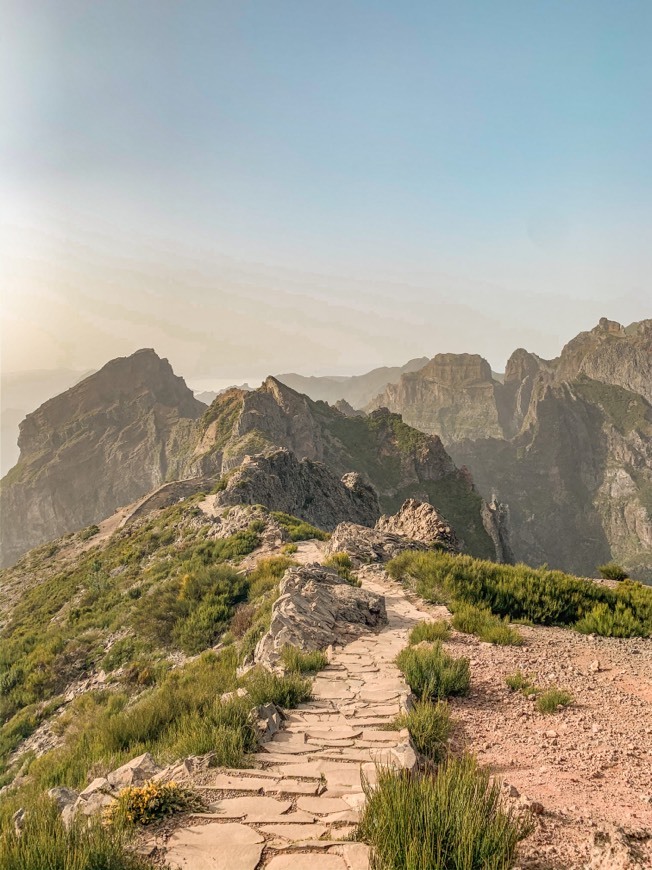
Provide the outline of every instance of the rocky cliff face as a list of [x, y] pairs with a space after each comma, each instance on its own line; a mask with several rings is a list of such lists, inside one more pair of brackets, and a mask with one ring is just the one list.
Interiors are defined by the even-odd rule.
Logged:
[[[411, 494], [433, 502], [452, 522], [466, 548], [477, 556], [495, 557], [494, 546], [482, 523], [482, 501], [468, 476], [457, 468], [438, 437], [428, 436], [405, 425], [399, 416], [382, 409], [370, 415], [348, 416], [322, 402], [314, 402], [271, 377], [256, 391], [229, 389], [208, 408], [196, 401], [182, 380], [152, 351], [142, 351], [126, 359], [115, 360], [77, 386], [42, 406], [22, 424], [20, 462], [2, 482], [3, 562], [9, 564], [30, 547], [103, 519], [117, 509], [145, 496], [167, 480], [196, 479], [203, 489], [224, 474], [238, 468], [245, 458], [283, 447], [297, 458], [328, 466], [338, 486], [325, 485], [320, 495], [307, 475], [285, 493], [279, 479], [258, 468], [255, 489], [267, 490], [266, 499], [256, 497], [273, 508], [297, 513], [325, 528], [345, 519], [374, 524], [379, 512], [370, 502], [361, 478], [376, 489], [383, 511], [395, 510]], [[317, 502], [328, 492], [334, 499], [343, 487], [339, 479], [351, 471], [363, 476], [343, 490], [349, 506], [343, 514], [324, 506], [323, 522], [317, 518]], [[249, 480], [255, 468], [250, 465], [229, 486]], [[312, 497], [315, 507], [307, 509]]]
[[468, 551], [489, 558], [496, 557], [493, 543], [482, 522], [482, 503], [469, 476], [457, 468], [438, 437], [426, 435], [405, 424], [399, 415], [380, 409], [368, 415], [349, 417], [323, 402], [315, 402], [270, 377], [258, 390], [246, 393], [235, 391], [218, 398], [199, 423], [198, 446], [191, 460], [191, 468], [196, 473], [207, 473], [209, 467], [226, 471], [238, 467], [245, 457], [276, 447], [286, 448], [298, 456], [326, 464], [338, 477], [352, 470], [360, 473], [377, 491], [382, 509], [390, 512], [398, 509], [405, 499], [412, 496], [431, 502], [450, 520]]
[[496, 393], [500, 385], [492, 379], [491, 369], [488, 362], [478, 355], [466, 354], [438, 354], [423, 368], [416, 372], [403, 375], [397, 385], [388, 385], [384, 392], [371, 402], [370, 408], [386, 407], [391, 411], [400, 413], [408, 424], [423, 431], [441, 437], [445, 443], [464, 437], [474, 438], [489, 435], [500, 437], [502, 433], [496, 399]]
[[[614, 557], [640, 578], [652, 578], [652, 549], [649, 530], [652, 519], [652, 407], [652, 320], [625, 326], [604, 319], [592, 330], [579, 335], [565, 346], [559, 358], [548, 361], [520, 348], [508, 360], [503, 384], [492, 379], [488, 363], [470, 355], [440, 355], [418, 373], [406, 376], [376, 399], [372, 405], [386, 405], [404, 415], [405, 421], [426, 432], [439, 433], [455, 462], [470, 469], [481, 493], [503, 504], [492, 511], [485, 507], [485, 524], [499, 551], [507, 560], [511, 549], [515, 558], [534, 564], [545, 563], [579, 573], [594, 575], [597, 565]], [[510, 536], [503, 534], [508, 504]]]
[[129, 357], [113, 360], [99, 371], [57, 397], [48, 401], [23, 421], [20, 428], [20, 460], [2, 481], [0, 493], [0, 510], [3, 564], [10, 564], [21, 554], [35, 545], [102, 519], [121, 505], [128, 504], [165, 481], [180, 476], [187, 452], [191, 445], [195, 422], [206, 409], [193, 395], [180, 377], [175, 376], [168, 361], [158, 357], [153, 350], [142, 350]]
[[379, 518], [380, 512], [377, 493], [357, 472], [350, 472], [340, 480], [326, 465], [306, 459], [299, 460], [292, 451], [280, 449], [252, 457], [246, 457], [240, 466], [228, 477], [225, 488], [217, 495], [216, 504], [222, 506], [261, 504], [303, 519], [322, 529], [331, 530], [340, 522], [352, 522], [367, 526], [371, 525]]
[[294, 373], [277, 375], [277, 380], [300, 393], [305, 394], [314, 400], [321, 400], [333, 405], [343, 399], [355, 409], [361, 409], [389, 384], [396, 384], [403, 374], [416, 371], [423, 367], [428, 361], [427, 357], [413, 359], [401, 367], [381, 367], [359, 376], [343, 377], [326, 376], [322, 377], [307, 377]]

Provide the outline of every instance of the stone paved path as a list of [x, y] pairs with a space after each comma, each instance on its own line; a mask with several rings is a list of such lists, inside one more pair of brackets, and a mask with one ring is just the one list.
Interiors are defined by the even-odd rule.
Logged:
[[364, 587], [385, 595], [389, 623], [379, 634], [367, 634], [335, 651], [328, 666], [314, 679], [313, 700], [288, 713], [285, 728], [256, 755], [256, 769], [215, 772], [203, 787], [212, 812], [194, 815], [192, 824], [176, 831], [169, 841], [166, 858], [170, 865], [185, 870], [306, 870], [367, 870], [369, 864], [368, 846], [345, 840], [356, 824], [364, 799], [362, 776], [373, 782], [377, 763], [412, 766], [416, 760], [406, 731], [383, 730], [402, 710], [409, 691], [393, 660], [405, 645], [410, 627], [428, 615], [407, 600], [401, 588], [377, 568], [368, 568], [359, 573]]

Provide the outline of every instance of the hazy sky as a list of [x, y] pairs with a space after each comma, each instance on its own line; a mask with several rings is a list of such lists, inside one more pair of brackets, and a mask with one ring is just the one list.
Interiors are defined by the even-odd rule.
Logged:
[[443, 351], [478, 351], [501, 370], [510, 351], [521, 344], [547, 357], [603, 315], [626, 323], [652, 314], [652, 2], [648, 0], [265, 0], [127, 0], [0, 0], [0, 144], [4, 371], [63, 367], [86, 370], [143, 346], [153, 346], [193, 383], [251, 378], [270, 372], [346, 373]]

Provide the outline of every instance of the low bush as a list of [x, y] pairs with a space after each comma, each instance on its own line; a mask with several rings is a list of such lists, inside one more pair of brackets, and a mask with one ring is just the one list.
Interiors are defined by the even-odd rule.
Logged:
[[449, 639], [450, 635], [450, 626], [445, 620], [428, 622], [424, 621], [417, 624], [411, 631], [408, 640], [408, 645], [415, 645], [423, 641], [429, 642], [442, 641]]
[[88, 540], [96, 535], [100, 532], [99, 525], [93, 524], [79, 532], [78, 535], [79, 540], [84, 541]]
[[260, 705], [272, 702], [283, 708], [292, 708], [305, 701], [309, 700], [311, 696], [311, 680], [296, 674], [280, 676], [261, 667], [255, 667], [245, 674], [239, 683], [247, 690], [253, 705]]
[[144, 826], [157, 822], [174, 813], [204, 809], [204, 804], [200, 797], [190, 789], [173, 782], [164, 783], [148, 782], [141, 786], [130, 786], [121, 790], [115, 803], [111, 808], [110, 817], [112, 822]]
[[345, 552], [341, 551], [331, 554], [324, 562], [324, 566], [333, 568], [337, 573], [339, 577], [354, 585], [360, 586], [360, 583], [352, 572], [352, 562], [350, 556]]
[[388, 563], [387, 570], [393, 578], [407, 583], [420, 595], [430, 601], [449, 604], [456, 601], [490, 609], [496, 615], [514, 620], [528, 620], [535, 624], [575, 626], [582, 631], [590, 631], [607, 636], [650, 636], [652, 632], [652, 588], [625, 579], [616, 589], [545, 568], [534, 569], [524, 565], [506, 565], [480, 560], [464, 555], [454, 555], [441, 552], [404, 552]]
[[367, 801], [362, 811], [357, 837], [371, 844], [374, 866], [397, 870], [505, 870], [515, 863], [518, 843], [531, 831], [530, 821], [502, 808], [500, 798], [500, 784], [491, 781], [488, 771], [480, 769], [473, 758], [466, 756], [459, 758], [450, 758], [435, 772], [417, 773], [379, 769], [377, 786], [372, 789], [366, 786]]
[[569, 692], [555, 688], [551, 688], [544, 691], [537, 697], [536, 706], [539, 712], [546, 714], [554, 713], [558, 711], [559, 707], [565, 707], [572, 703], [573, 699]]
[[119, 826], [103, 824], [100, 819], [77, 819], [68, 829], [64, 826], [57, 806], [51, 801], [41, 799], [27, 805], [24, 823], [20, 834], [16, 833], [10, 821], [3, 824], [3, 829], [0, 833], [0, 867], [4, 870], [154, 870], [154, 865], [129, 851], [129, 838], [127, 832]]
[[470, 684], [469, 660], [465, 658], [453, 658], [444, 651], [439, 641], [432, 646], [419, 648], [408, 647], [400, 652], [395, 662], [404, 675], [413, 692], [422, 700], [437, 700], [457, 695], [462, 695], [468, 692]]
[[585, 634], [596, 634], [604, 636], [625, 638], [635, 636], [648, 636], [642, 624], [631, 608], [618, 601], [613, 609], [604, 603], [596, 604], [592, 610], [575, 624], [575, 630]]
[[612, 561], [598, 567], [598, 570], [603, 578], [616, 581], [625, 581], [629, 576], [621, 566]]
[[398, 729], [407, 728], [417, 751], [422, 755], [434, 762], [440, 762], [446, 753], [447, 742], [452, 726], [448, 705], [444, 701], [434, 704], [427, 702], [417, 702], [410, 711], [398, 717], [391, 727]]
[[270, 515], [287, 531], [292, 542], [314, 539], [323, 540], [328, 540], [329, 534], [304, 521], [294, 516], [282, 512], [274, 511]]
[[505, 681], [508, 687], [513, 691], [520, 691], [526, 696], [538, 692], [531, 677], [518, 670], [513, 674], [505, 677]]
[[465, 603], [453, 602], [450, 607], [454, 610], [452, 624], [455, 629], [462, 632], [473, 634], [483, 641], [500, 645], [519, 645], [523, 643], [523, 637], [517, 630], [510, 626], [508, 617], [501, 618], [493, 614], [488, 607], [479, 607]]
[[281, 660], [285, 668], [286, 672], [293, 674], [310, 673], [315, 673], [325, 667], [328, 662], [327, 654], [320, 650], [305, 652], [294, 646], [288, 644], [283, 647], [281, 651]]

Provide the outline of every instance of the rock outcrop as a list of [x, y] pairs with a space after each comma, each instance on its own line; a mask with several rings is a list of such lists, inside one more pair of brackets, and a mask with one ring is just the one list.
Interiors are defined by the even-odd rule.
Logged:
[[326, 530], [333, 529], [339, 522], [348, 521], [371, 526], [380, 514], [377, 493], [358, 473], [352, 472], [339, 479], [326, 465], [306, 459], [299, 460], [290, 450], [279, 449], [252, 457], [247, 456], [236, 470], [229, 475], [225, 489], [217, 495], [216, 504], [221, 506], [261, 504], [298, 517]]
[[376, 528], [368, 528], [351, 523], [341, 523], [335, 529], [325, 547], [325, 555], [331, 555], [341, 552], [346, 553], [350, 558], [355, 568], [362, 565], [388, 561], [406, 550], [426, 550], [427, 546], [420, 542], [389, 532], [380, 531]]
[[279, 596], [273, 605], [270, 629], [259, 642], [254, 653], [254, 661], [274, 667], [283, 647], [288, 644], [310, 651], [324, 649], [330, 645], [348, 643], [362, 632], [385, 624], [387, 620], [384, 597], [352, 585], [339, 577], [335, 571], [318, 565], [289, 568], [280, 582]]
[[445, 520], [431, 504], [411, 498], [406, 500], [396, 514], [381, 516], [376, 525], [376, 529], [381, 532], [395, 534], [414, 541], [420, 542], [429, 547], [439, 547], [452, 551], [459, 552], [460, 548], [458, 539], [450, 524]]

